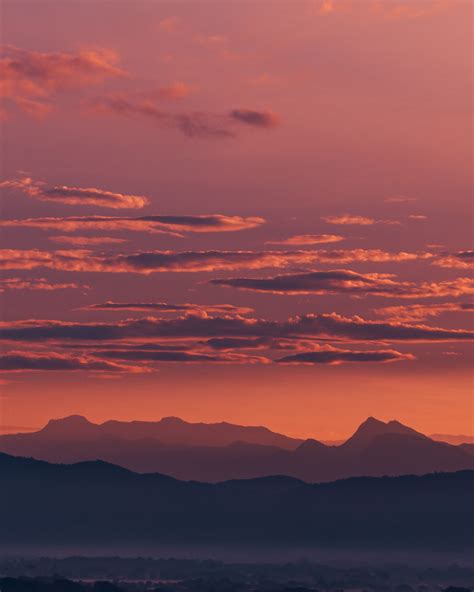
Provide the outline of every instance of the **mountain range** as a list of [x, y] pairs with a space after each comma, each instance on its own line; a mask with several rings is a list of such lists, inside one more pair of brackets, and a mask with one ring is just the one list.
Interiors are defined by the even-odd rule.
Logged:
[[31, 433], [0, 435], [0, 451], [11, 455], [31, 457], [51, 462], [71, 463], [100, 459], [140, 473], [157, 472], [180, 479], [211, 482], [283, 475], [311, 482], [326, 482], [354, 476], [373, 476], [432, 473], [474, 469], [474, 446], [469, 444], [453, 445], [436, 441], [396, 421], [384, 422], [369, 417], [348, 440], [338, 446], [329, 446], [314, 439], [300, 440], [275, 433], [264, 427], [251, 427], [222, 423], [217, 424], [189, 423], [174, 417], [165, 418], [157, 422], [130, 422], [110, 421], [100, 424], [95, 424], [80, 416], [72, 416], [61, 419], [51, 420], [42, 430]]
[[60, 465], [0, 453], [0, 472], [3, 478], [0, 493], [0, 546], [57, 544], [64, 545], [127, 543], [283, 545], [334, 548], [420, 549], [439, 550], [472, 549], [474, 528], [472, 505], [474, 471], [413, 476], [373, 478], [354, 478], [330, 483], [311, 485], [290, 477], [277, 476], [250, 480], [228, 481], [217, 484], [180, 481], [160, 474], [137, 474], [120, 467], [99, 461]]

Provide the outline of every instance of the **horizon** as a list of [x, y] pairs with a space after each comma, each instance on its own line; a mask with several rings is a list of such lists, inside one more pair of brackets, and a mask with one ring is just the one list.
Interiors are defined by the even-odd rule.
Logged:
[[40, 2], [4, 0], [0, 68], [5, 81], [0, 91], [0, 124], [5, 147], [0, 173], [0, 263], [1, 353], [0, 360], [0, 425], [37, 427], [53, 417], [81, 414], [96, 421], [179, 416], [191, 421], [261, 425], [296, 438], [344, 439], [368, 416], [397, 420], [427, 434], [469, 434], [472, 430], [473, 253], [472, 249], [471, 26], [471, 3], [431, 0], [381, 2], [377, 0], [317, 0], [249, 5], [166, 2]]
[[267, 425], [261, 424], [237, 424], [224, 420], [215, 422], [201, 421], [190, 421], [182, 417], [174, 416], [165, 416], [155, 419], [151, 418], [143, 419], [136, 418], [132, 419], [124, 419], [110, 418], [103, 420], [93, 420], [89, 417], [79, 414], [72, 414], [67, 416], [53, 417], [46, 421], [43, 425], [34, 427], [20, 426], [0, 426], [0, 435], [7, 434], [13, 434], [32, 433], [40, 431], [44, 429], [53, 422], [61, 423], [67, 420], [76, 419], [84, 420], [89, 424], [97, 426], [102, 426], [110, 422], [127, 423], [141, 422], [146, 423], [160, 423], [166, 420], [175, 420], [190, 425], [208, 426], [223, 425], [246, 428], [262, 428], [269, 431], [274, 434], [281, 435], [289, 438], [303, 441], [310, 440], [315, 440], [328, 443], [343, 443], [356, 433], [359, 428], [372, 422], [383, 424], [387, 426], [394, 423], [413, 429], [417, 432], [431, 438], [435, 437], [444, 438], [463, 439], [467, 442], [474, 439], [474, 432], [464, 434], [426, 433], [412, 426], [407, 425], [394, 418], [386, 419], [382, 419], [372, 416], [368, 416], [361, 422], [357, 424], [351, 432], [335, 439], [325, 439], [314, 434], [310, 435], [302, 435], [292, 434], [276, 431]]

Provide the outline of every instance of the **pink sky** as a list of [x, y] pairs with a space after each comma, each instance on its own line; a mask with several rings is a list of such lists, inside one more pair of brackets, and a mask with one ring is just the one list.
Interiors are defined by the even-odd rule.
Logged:
[[[107, 2], [3, 0], [0, 111], [2, 115], [1, 188], [2, 328], [0, 424], [38, 426], [53, 417], [79, 412], [92, 419], [152, 419], [174, 414], [189, 420], [262, 424], [297, 436], [344, 437], [368, 415], [403, 421], [422, 431], [468, 433], [472, 430], [471, 325], [472, 197], [472, 4], [463, 0], [259, 2]], [[191, 306], [166, 310], [156, 303]], [[113, 309], [95, 306], [108, 302], [121, 303]]]

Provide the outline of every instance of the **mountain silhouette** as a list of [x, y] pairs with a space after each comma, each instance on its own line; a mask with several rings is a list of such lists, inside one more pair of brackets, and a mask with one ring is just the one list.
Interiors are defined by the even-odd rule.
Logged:
[[390, 421], [387, 423], [380, 421], [373, 417], [370, 417], [360, 425], [356, 431], [342, 446], [347, 449], [358, 450], [362, 450], [372, 443], [375, 437], [389, 434], [408, 435], [413, 435], [423, 438], [427, 437], [395, 420]]
[[447, 443], [456, 445], [465, 444], [474, 444], [474, 435], [465, 435], [435, 434], [431, 434], [429, 437], [434, 440], [438, 441], [442, 441]]
[[231, 479], [246, 479], [280, 474], [297, 478], [309, 482], [322, 482], [354, 476], [374, 476], [428, 473], [438, 471], [455, 471], [474, 468], [474, 456], [468, 445], [454, 446], [441, 442], [436, 442], [397, 421], [383, 422], [373, 418], [367, 419], [346, 442], [337, 446], [328, 446], [316, 440], [299, 441], [270, 431], [262, 427], [251, 428], [224, 423], [216, 424], [191, 424], [177, 418], [165, 418], [158, 422], [122, 422], [110, 421], [97, 425], [80, 416], [72, 416], [62, 419], [50, 421], [42, 430], [32, 433], [0, 436], [0, 451], [17, 456], [29, 456], [46, 461], [68, 463], [99, 459], [113, 463], [138, 472], [160, 472], [180, 479], [215, 482]]
[[177, 417], [166, 417], [156, 422], [148, 421], [124, 421], [110, 420], [100, 424], [96, 424], [79, 415], [74, 415], [64, 418], [50, 420], [44, 428], [36, 433], [43, 438], [69, 440], [90, 440], [105, 436], [124, 439], [156, 439], [168, 445], [203, 446], [225, 446], [236, 441], [243, 441], [256, 444], [277, 446], [283, 449], [295, 449], [303, 440], [291, 438], [274, 432], [263, 426], [241, 426], [225, 422], [215, 423], [193, 423], [187, 422]]
[[474, 486], [474, 471], [413, 476], [373, 478], [355, 478], [323, 484], [311, 485], [290, 477], [276, 476], [250, 480], [227, 481], [217, 484], [181, 481], [158, 474], [139, 474], [99, 461], [67, 465], [57, 465], [0, 453], [0, 472], [3, 478], [0, 493], [0, 545], [68, 545], [120, 543], [215, 544], [272, 545], [321, 547], [395, 549], [471, 549], [473, 545], [472, 491]]

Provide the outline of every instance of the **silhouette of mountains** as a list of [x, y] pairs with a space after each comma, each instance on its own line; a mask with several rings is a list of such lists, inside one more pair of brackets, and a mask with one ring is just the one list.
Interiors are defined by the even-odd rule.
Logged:
[[159, 474], [138, 474], [101, 461], [84, 462], [72, 465], [57, 465], [0, 453], [0, 473], [3, 477], [0, 492], [0, 545], [37, 544], [96, 544], [117, 542], [209, 544], [251, 544], [321, 546], [327, 548], [472, 549], [474, 528], [472, 506], [474, 471], [413, 476], [374, 478], [356, 478], [324, 484], [310, 485], [294, 478], [278, 476], [250, 480], [228, 481], [217, 484], [179, 481]]
[[46, 426], [36, 434], [43, 439], [54, 439], [84, 441], [106, 436], [129, 440], [140, 439], [155, 439], [166, 445], [209, 446], [225, 446], [236, 441], [242, 441], [264, 445], [271, 445], [290, 450], [296, 448], [303, 440], [291, 438], [271, 431], [267, 428], [262, 426], [242, 426], [224, 422], [211, 424], [203, 423], [189, 423], [177, 417], [166, 417], [157, 422], [135, 421], [129, 422], [110, 420], [100, 424], [94, 424], [82, 416], [73, 415], [62, 419], [50, 420]]
[[464, 435], [437, 434], [433, 434], [429, 436], [432, 440], [441, 441], [451, 444], [455, 445], [468, 444], [474, 444], [474, 436]]
[[311, 482], [323, 482], [353, 476], [373, 476], [429, 473], [437, 471], [455, 471], [474, 468], [474, 456], [468, 445], [455, 446], [435, 441], [396, 421], [386, 423], [369, 417], [346, 442], [337, 446], [328, 446], [319, 441], [291, 439], [262, 427], [244, 427], [226, 423], [214, 424], [191, 424], [177, 418], [165, 418], [158, 422], [128, 422], [108, 421], [100, 425], [91, 423], [84, 417], [73, 416], [50, 421], [40, 432], [0, 436], [0, 451], [13, 455], [28, 456], [47, 461], [68, 463], [99, 459], [116, 464], [137, 472], [159, 472], [179, 479], [216, 482], [232, 479], [245, 479], [276, 475], [285, 475]]

